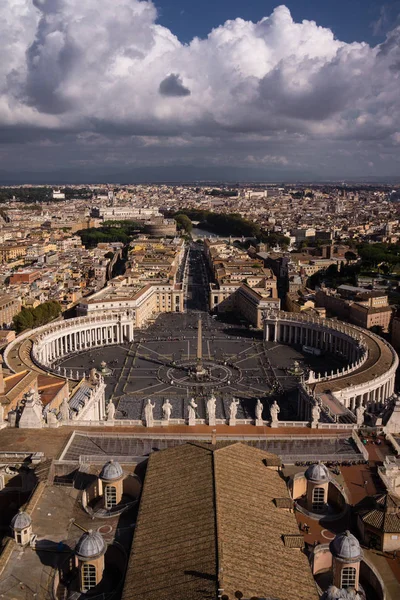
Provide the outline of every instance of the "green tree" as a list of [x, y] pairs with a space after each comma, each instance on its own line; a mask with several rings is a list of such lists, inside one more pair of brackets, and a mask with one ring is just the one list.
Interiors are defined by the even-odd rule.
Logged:
[[357, 259], [357, 255], [355, 252], [351, 251], [347, 251], [345, 254], [345, 258], [347, 262], [348, 263], [352, 261], [358, 260]]
[[33, 327], [34, 323], [34, 318], [31, 310], [26, 308], [22, 308], [22, 310], [18, 314], [13, 317], [13, 323], [17, 333]]
[[186, 233], [190, 234], [193, 228], [193, 226], [192, 222], [188, 216], [184, 214], [178, 214], [175, 218], [179, 230], [183, 230], [187, 232]]
[[30, 328], [34, 328], [46, 324], [61, 314], [61, 305], [56, 301], [49, 301], [44, 303], [43, 303], [34, 308], [28, 308], [24, 307], [18, 314], [14, 316], [13, 321], [14, 326], [18, 334], [19, 333]]

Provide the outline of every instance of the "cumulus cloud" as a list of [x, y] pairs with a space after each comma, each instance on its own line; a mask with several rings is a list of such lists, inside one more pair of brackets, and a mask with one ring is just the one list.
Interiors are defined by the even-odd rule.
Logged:
[[[0, 65], [0, 142], [30, 140], [34, 137], [65, 139], [65, 147], [75, 143], [77, 152], [89, 147], [78, 136], [85, 132], [108, 139], [124, 140], [120, 146], [133, 152], [143, 147], [142, 137], [150, 137], [148, 147], [155, 148], [154, 140], [160, 139], [160, 149], [165, 148], [164, 139], [177, 138], [176, 148], [189, 145], [195, 149], [189, 160], [201, 159], [212, 147], [219, 161], [251, 160], [259, 164], [275, 163], [283, 166], [293, 163], [310, 166], [311, 157], [324, 156], [325, 163], [340, 164], [340, 149], [347, 149], [354, 157], [355, 168], [361, 169], [370, 162], [373, 144], [379, 143], [388, 153], [385, 160], [393, 169], [399, 160], [395, 149], [400, 129], [400, 27], [389, 33], [384, 43], [373, 47], [365, 43], [346, 43], [336, 39], [332, 31], [311, 21], [295, 23], [288, 8], [282, 5], [257, 23], [238, 19], [227, 22], [212, 30], [207, 38], [183, 44], [166, 28], [157, 23], [157, 10], [151, 1], [142, 0], [15, 0], [0, 5], [0, 43], [2, 58]], [[196, 142], [199, 138], [211, 140], [208, 147]], [[354, 144], [354, 152], [348, 149], [348, 144]], [[257, 135], [262, 141], [250, 140]]]

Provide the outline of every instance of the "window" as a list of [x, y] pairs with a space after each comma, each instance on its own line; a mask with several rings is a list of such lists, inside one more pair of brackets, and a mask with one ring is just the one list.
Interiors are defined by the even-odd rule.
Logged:
[[116, 505], [116, 488], [113, 486], [106, 486], [105, 489], [105, 502], [106, 508], [111, 508]]
[[312, 498], [312, 507], [313, 511], [318, 511], [316, 512], [323, 510], [325, 502], [325, 492], [324, 488], [320, 487], [316, 487], [313, 491]]
[[89, 564], [85, 563], [82, 570], [82, 592], [86, 592], [95, 587], [96, 585], [96, 568], [93, 564]]
[[16, 536], [16, 540], [18, 544], [21, 544], [22, 542], [22, 537], [21, 533], [18, 532]]
[[344, 588], [355, 588], [356, 580], [356, 569], [353, 567], [346, 567], [342, 570], [341, 577], [341, 587]]

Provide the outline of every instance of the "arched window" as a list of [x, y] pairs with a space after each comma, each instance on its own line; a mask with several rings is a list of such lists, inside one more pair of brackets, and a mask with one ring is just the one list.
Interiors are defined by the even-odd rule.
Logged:
[[108, 484], [105, 488], [105, 504], [106, 508], [111, 508], [117, 504], [116, 499], [116, 488], [113, 486], [108, 486]]
[[341, 587], [344, 588], [355, 588], [356, 582], [356, 568], [352, 567], [346, 567], [342, 569], [341, 578]]
[[325, 492], [324, 488], [320, 487], [316, 487], [313, 491], [312, 500], [312, 505], [313, 511], [318, 511], [316, 512], [323, 510], [325, 503]]
[[93, 564], [85, 563], [82, 570], [82, 592], [86, 592], [93, 588], [97, 585], [96, 578], [96, 568]]

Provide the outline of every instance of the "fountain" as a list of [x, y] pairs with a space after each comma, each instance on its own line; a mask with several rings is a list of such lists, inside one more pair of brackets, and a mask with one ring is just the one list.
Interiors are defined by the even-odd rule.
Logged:
[[287, 369], [288, 374], [298, 377], [301, 377], [304, 373], [305, 372], [304, 370], [300, 365], [299, 361], [295, 360], [293, 366]]
[[112, 370], [107, 367], [107, 363], [103, 360], [100, 364], [100, 369], [97, 369], [98, 373], [102, 375], [104, 377], [112, 374]]

